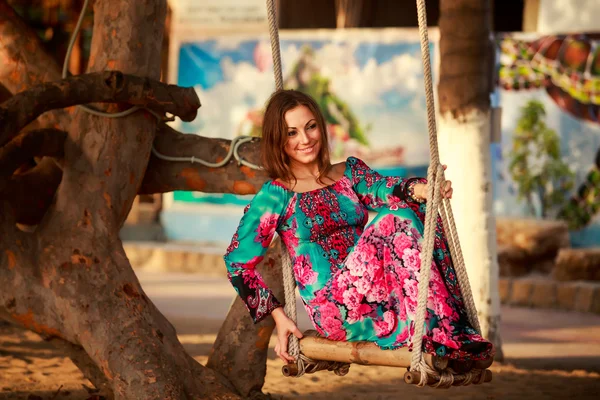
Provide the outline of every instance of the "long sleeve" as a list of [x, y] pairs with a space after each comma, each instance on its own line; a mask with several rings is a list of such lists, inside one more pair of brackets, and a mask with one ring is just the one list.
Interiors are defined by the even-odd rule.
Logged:
[[405, 179], [398, 177], [389, 176], [385, 177], [369, 167], [360, 159], [350, 156], [347, 160], [350, 166], [353, 188], [362, 203], [371, 211], [378, 211], [381, 207], [390, 206], [392, 202], [403, 200], [407, 202], [412, 202], [413, 200], [406, 192], [407, 186], [410, 182], [416, 179], [420, 182], [426, 183], [426, 179], [416, 178]]
[[247, 207], [224, 257], [229, 279], [238, 294], [246, 305], [255, 324], [266, 317], [276, 308], [281, 306], [256, 269], [256, 267], [263, 259], [268, 247], [274, 236], [286, 203], [284, 189], [266, 182]]

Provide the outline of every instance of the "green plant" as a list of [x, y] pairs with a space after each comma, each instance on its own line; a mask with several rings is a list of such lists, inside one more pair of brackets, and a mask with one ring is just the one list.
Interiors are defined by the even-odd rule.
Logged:
[[518, 199], [526, 201], [529, 212], [534, 216], [538, 215], [544, 218], [553, 217], [567, 201], [568, 194], [574, 185], [574, 174], [561, 158], [559, 137], [555, 131], [547, 126], [544, 120], [546, 115], [544, 105], [535, 99], [527, 103], [521, 110], [521, 114], [513, 138], [512, 150], [509, 156], [509, 172], [518, 189]]

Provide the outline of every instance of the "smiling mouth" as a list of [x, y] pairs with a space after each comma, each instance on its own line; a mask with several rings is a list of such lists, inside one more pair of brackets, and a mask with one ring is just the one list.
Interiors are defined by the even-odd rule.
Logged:
[[315, 146], [314, 144], [313, 146], [303, 149], [298, 149], [297, 151], [301, 153], [308, 153], [312, 152]]

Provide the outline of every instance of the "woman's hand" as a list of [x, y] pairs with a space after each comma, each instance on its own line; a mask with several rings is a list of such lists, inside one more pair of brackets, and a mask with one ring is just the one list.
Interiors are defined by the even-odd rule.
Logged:
[[[450, 180], [447, 180], [442, 183], [441, 191], [442, 195], [442, 198], [446, 198], [451, 199], [452, 197], [453, 191], [452, 184]], [[447, 165], [441, 165], [443, 166], [443, 170], [447, 170]]]
[[303, 335], [292, 320], [286, 316], [282, 307], [279, 307], [271, 312], [276, 324], [277, 334], [277, 342], [275, 346], [275, 351], [278, 357], [285, 363], [291, 363], [296, 360], [288, 354], [288, 338], [291, 333], [300, 339]]
[[[446, 198], [451, 199], [453, 194], [452, 181], [447, 180], [442, 183], [441, 189], [440, 187], [442, 198]], [[427, 199], [428, 188], [426, 184], [416, 184], [414, 188], [415, 197], [416, 196], [423, 199]], [[447, 165], [443, 165], [443, 169], [446, 171]]]

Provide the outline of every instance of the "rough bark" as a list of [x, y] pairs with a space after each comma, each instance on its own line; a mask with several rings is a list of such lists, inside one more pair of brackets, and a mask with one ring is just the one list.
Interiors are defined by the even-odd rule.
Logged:
[[[270, 337], [275, 327], [273, 318], [269, 317], [257, 324], [254, 323], [245, 305], [239, 296], [237, 295], [219, 332], [206, 365], [219, 372], [231, 382], [243, 397], [256, 398], [261, 398], [266, 371], [266, 362]], [[276, 298], [282, 302], [285, 298], [281, 265], [282, 244], [279, 238], [272, 243], [264, 259], [257, 267], [267, 285], [273, 292]]]
[[[57, 81], [61, 79], [60, 68], [56, 63], [44, 50], [38, 38], [4, 0], [0, 0], [0, 35], [3, 39], [0, 43], [0, 57], [4, 62], [0, 64], [0, 82], [14, 94], [33, 85], [49, 81]], [[201, 190], [208, 193], [222, 193], [249, 194], [257, 192], [266, 178], [263, 172], [244, 167], [240, 168], [234, 160], [227, 165], [216, 169], [208, 168], [196, 163], [172, 162], [163, 161], [152, 156], [139, 194], [162, 193], [177, 190]], [[227, 140], [207, 138], [179, 133], [165, 125], [156, 137], [155, 146], [165, 154], [171, 156], [181, 156], [194, 155], [200, 158], [217, 162], [224, 158], [231, 142]], [[70, 126], [73, 114], [64, 109], [57, 109], [38, 116], [38, 128], [53, 127], [64, 130]], [[240, 155], [245, 159], [256, 164], [260, 163], [258, 140], [240, 146]], [[44, 186], [44, 194], [53, 189], [50, 184]], [[21, 210], [20, 214], [33, 214], [26, 210]], [[115, 68], [114, 59], [109, 66]]]
[[1, 103], [7, 100], [11, 97], [12, 97], [12, 94], [4, 85], [0, 84], [0, 103]]
[[497, 351], [496, 360], [502, 360], [502, 353], [499, 328], [500, 314], [500, 302], [498, 290], [498, 265], [495, 232], [495, 220], [492, 209], [490, 149], [490, 95], [493, 54], [490, 41], [491, 25], [491, 4], [489, 0], [441, 0], [440, 5], [440, 68], [438, 94], [440, 115], [438, 135], [441, 161], [448, 166], [446, 177], [453, 181], [454, 191], [452, 205], [462, 249], [483, 335], [495, 345]]
[[[198, 163], [164, 161], [153, 155], [150, 160], [139, 194], [163, 193], [178, 190], [193, 190], [208, 193], [218, 193], [251, 194], [257, 191], [267, 178], [266, 174], [261, 170], [256, 170], [245, 166], [239, 167], [233, 158], [227, 165], [217, 168], [210, 168]], [[180, 133], [163, 124], [155, 139], [154, 146], [159, 153], [170, 156], [183, 157], [188, 157], [192, 156], [215, 163], [223, 160], [227, 154], [231, 145], [230, 140], [208, 138], [194, 135]], [[259, 139], [243, 144], [239, 148], [240, 157], [252, 163], [260, 165]]]
[[54, 345], [58, 349], [62, 350], [73, 362], [101, 393], [106, 393], [113, 398], [110, 383], [103, 372], [88, 355], [82, 347], [66, 340], [56, 337], [52, 337], [47, 340]]
[[[210, 369], [203, 367], [187, 354], [177, 338], [175, 330], [144, 293], [125, 255], [118, 233], [144, 177], [156, 128], [156, 119], [141, 112], [119, 119], [96, 117], [77, 110], [73, 115], [64, 149], [63, 177], [49, 208], [33, 233], [20, 232], [15, 225], [15, 214], [6, 212], [7, 202], [0, 202], [0, 236], [3, 250], [0, 256], [0, 315], [49, 339], [65, 344], [73, 358], [97, 385], [104, 385], [107, 396], [119, 399], [185, 399], [208, 398], [215, 399], [238, 398], [226, 380]], [[166, 8], [166, 1], [100, 0], [95, 2], [95, 19], [90, 64], [91, 72], [117, 68], [127, 74], [157, 79], [159, 75], [161, 41]]]

